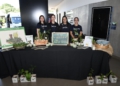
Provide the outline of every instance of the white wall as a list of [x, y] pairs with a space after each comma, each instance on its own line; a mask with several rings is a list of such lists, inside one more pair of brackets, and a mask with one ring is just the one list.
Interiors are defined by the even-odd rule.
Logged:
[[[89, 5], [84, 5], [86, 6], [82, 6], [78, 8], [73, 9], [73, 17], [78, 17], [79, 19], [79, 23], [82, 27], [83, 31], [83, 34], [88, 35], [89, 35], [88, 30], [88, 18], [90, 14], [89, 13]], [[90, 27], [89, 26], [89, 28], [90, 28]]]
[[59, 5], [58, 5], [57, 9], [58, 7], [58, 13], [62, 13], [66, 11], [68, 11], [81, 6], [87, 5], [93, 3], [104, 1], [108, 1], [106, 0], [65, 0]]

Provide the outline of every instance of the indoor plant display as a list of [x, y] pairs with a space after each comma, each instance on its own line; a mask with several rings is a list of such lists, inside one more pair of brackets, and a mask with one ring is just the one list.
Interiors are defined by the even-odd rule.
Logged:
[[20, 49], [24, 49], [26, 47], [27, 43], [23, 42], [19, 43], [14, 43], [13, 46], [16, 50]]
[[19, 80], [19, 76], [17, 75], [13, 75], [12, 80], [13, 83], [18, 83]]
[[117, 79], [118, 79], [115, 74], [111, 71], [111, 73], [109, 77], [110, 82], [113, 83], [117, 83]]
[[42, 45], [46, 45], [48, 42], [48, 37], [47, 33], [43, 33], [39, 32], [39, 37], [35, 37], [35, 38], [34, 42], [36, 46]]
[[94, 70], [92, 68], [89, 73], [89, 77], [87, 77], [87, 81], [88, 85], [93, 85], [94, 83], [94, 78], [92, 77]]
[[25, 70], [23, 69], [19, 70], [18, 75], [19, 73], [20, 79], [20, 81], [23, 82], [31, 82], [29, 81], [34, 82], [36, 82], [36, 74], [33, 74], [33, 69], [34, 71], [35, 66], [30, 65], [32, 66], [28, 69], [30, 70]]
[[22, 69], [18, 71], [20, 72], [18, 73], [20, 76], [20, 81], [23, 82], [30, 82], [31, 78], [31, 73], [27, 70]]
[[108, 76], [112, 73], [110, 72], [105, 75], [101, 74], [102, 75], [98, 78], [101, 79], [102, 83], [103, 84], [107, 84], [108, 82]]

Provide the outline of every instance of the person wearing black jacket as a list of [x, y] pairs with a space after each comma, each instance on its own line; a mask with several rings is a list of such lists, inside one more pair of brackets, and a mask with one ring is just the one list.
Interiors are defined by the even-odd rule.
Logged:
[[51, 17], [51, 21], [48, 25], [51, 32], [51, 33], [54, 32], [58, 32], [59, 31], [59, 27], [58, 23], [55, 22], [55, 16], [54, 13]]
[[60, 32], [68, 32], [69, 34], [69, 42], [71, 42], [70, 31], [71, 25], [68, 21], [67, 17], [65, 16], [63, 16], [62, 19], [62, 23], [60, 25]]
[[69, 32], [70, 30], [71, 25], [72, 24], [68, 23], [68, 20], [66, 16], [63, 16], [62, 19], [62, 23], [60, 25], [60, 32]]
[[39, 18], [39, 23], [37, 25], [37, 37], [39, 37], [39, 31], [42, 33], [46, 33], [47, 29], [48, 31], [48, 26], [46, 22], [45, 23], [45, 18], [42, 14]]
[[74, 19], [74, 25], [72, 25], [70, 30], [70, 34], [73, 39], [75, 38], [79, 38], [77, 37], [82, 36], [82, 26], [78, 24], [79, 20], [78, 16], [77, 18], [76, 16]]
[[50, 33], [49, 36], [49, 41], [51, 41], [52, 32], [59, 32], [59, 27], [58, 23], [55, 22], [55, 17], [54, 13], [51, 17], [51, 21], [48, 25]]

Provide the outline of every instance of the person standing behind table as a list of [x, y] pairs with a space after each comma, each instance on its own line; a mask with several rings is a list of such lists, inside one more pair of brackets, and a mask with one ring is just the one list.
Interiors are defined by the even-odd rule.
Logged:
[[59, 31], [59, 27], [58, 23], [55, 22], [55, 17], [54, 13], [51, 17], [51, 22], [49, 24], [49, 28], [52, 34], [52, 32], [58, 32]]
[[71, 25], [72, 24], [68, 23], [68, 20], [66, 16], [63, 16], [62, 19], [62, 23], [60, 25], [60, 32], [69, 32], [70, 30]]
[[39, 37], [39, 32], [44, 33], [46, 33], [47, 29], [48, 31], [47, 27], [48, 29], [47, 24], [45, 21], [45, 18], [42, 14], [39, 18], [39, 23], [37, 25], [37, 37]]
[[55, 16], [54, 13], [51, 17], [51, 22], [48, 24], [50, 33], [49, 38], [50, 36], [49, 40], [50, 38], [49, 42], [50, 40], [51, 42], [52, 32], [58, 32], [59, 31], [59, 27], [58, 23], [55, 22]]
[[[60, 25], [60, 32], [68, 32], [69, 34], [71, 26], [71, 25], [72, 24], [68, 23], [68, 20], [66, 16], [63, 16], [62, 19], [62, 23]], [[70, 39], [70, 33], [69, 36], [69, 43], [70, 41], [71, 37]]]
[[76, 16], [74, 19], [74, 25], [72, 25], [70, 30], [70, 34], [73, 39], [75, 38], [79, 38], [77, 37], [82, 36], [82, 26], [78, 24], [79, 20], [78, 16], [77, 18]]

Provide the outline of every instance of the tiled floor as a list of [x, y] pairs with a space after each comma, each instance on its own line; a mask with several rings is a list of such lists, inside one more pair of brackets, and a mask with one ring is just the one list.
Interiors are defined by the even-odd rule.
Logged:
[[[0, 80], [0, 86], [88, 86], [86, 82], [86, 80], [79, 81], [71, 80], [58, 79], [46, 78], [38, 78], [36, 83], [21, 83], [13, 84], [10, 77], [7, 77], [7, 78]], [[115, 84], [111, 84], [110, 82], [106, 85], [98, 85], [94, 84], [93, 86], [120, 86], [120, 79], [119, 81], [120, 77], [120, 61], [116, 59], [113, 59], [113, 57], [110, 61], [110, 65], [111, 69], [118, 77], [119, 78], [117, 83]]]

